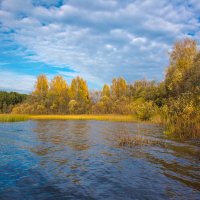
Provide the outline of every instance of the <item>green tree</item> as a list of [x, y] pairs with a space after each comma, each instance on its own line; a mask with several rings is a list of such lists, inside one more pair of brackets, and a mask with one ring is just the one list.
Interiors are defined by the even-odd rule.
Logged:
[[27, 99], [28, 95], [24, 94], [20, 94], [16, 92], [10, 92], [0, 91], [0, 113], [8, 113], [12, 111], [13, 106], [14, 106], [23, 102]]

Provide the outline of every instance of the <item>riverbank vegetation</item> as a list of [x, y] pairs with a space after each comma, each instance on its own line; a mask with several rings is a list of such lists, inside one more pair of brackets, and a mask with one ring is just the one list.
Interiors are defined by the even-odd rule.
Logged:
[[110, 114], [100, 115], [91, 114], [75, 115], [33, 115], [15, 114], [0, 114], [0, 122], [15, 122], [29, 120], [89, 120], [106, 121], [125, 122], [136, 122], [153, 123], [158, 124], [162, 121], [160, 121], [160, 117], [158, 116], [153, 117], [152, 119], [144, 122], [144, 121], [137, 118], [136, 116], [132, 115], [120, 115], [114, 114], [108, 115]]
[[17, 114], [0, 114], [0, 122], [14, 122], [25, 121], [30, 119], [29, 116], [25, 115]]
[[185, 39], [185, 40], [178, 42], [174, 45], [173, 49], [170, 55], [170, 65], [167, 70], [166, 77], [164, 82], [166, 91], [166, 98], [165, 103], [162, 107], [163, 120], [166, 127], [166, 133], [172, 133], [181, 137], [200, 138], [200, 52], [197, 48], [197, 45], [195, 41], [189, 39]]
[[[74, 78], [69, 85], [62, 76], [56, 76], [49, 82], [45, 74], [38, 76], [34, 91], [25, 99], [17, 104], [12, 110], [12, 114], [27, 114], [31, 116], [36, 119], [99, 119], [109, 120], [115, 116], [121, 116], [115, 118], [123, 121], [134, 121], [133, 119], [140, 121], [153, 121], [162, 122], [166, 128], [166, 133], [181, 137], [190, 137], [195, 138], [200, 137], [200, 53], [197, 47], [197, 43], [193, 40], [189, 39], [185, 39], [175, 43], [170, 54], [169, 63], [164, 80], [160, 82], [153, 81], [149, 81], [145, 79], [136, 81], [133, 83], [127, 83], [125, 79], [121, 77], [113, 79], [111, 85], [105, 84], [101, 91], [89, 91], [86, 81], [79, 77]], [[126, 117], [122, 120], [123, 114]]]

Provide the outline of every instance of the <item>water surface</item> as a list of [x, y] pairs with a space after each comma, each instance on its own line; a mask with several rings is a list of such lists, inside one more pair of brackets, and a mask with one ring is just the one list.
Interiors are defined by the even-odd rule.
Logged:
[[[27, 122], [7, 123], [0, 123], [0, 199], [28, 200], [43, 199], [47, 200], [62, 199], [150, 199], [154, 200], [159, 199], [200, 199], [200, 144], [196, 141], [177, 141], [167, 138], [163, 133], [162, 127], [157, 125], [117, 122], [89, 121], [25, 121]], [[118, 146], [118, 139], [120, 134], [141, 135], [151, 140], [156, 142], [146, 146], [142, 145], [135, 146], [132, 148]]]

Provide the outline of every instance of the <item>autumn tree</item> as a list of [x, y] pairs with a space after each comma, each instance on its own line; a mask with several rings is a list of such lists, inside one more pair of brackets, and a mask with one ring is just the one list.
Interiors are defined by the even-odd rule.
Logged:
[[167, 71], [165, 82], [168, 98], [164, 107], [164, 115], [166, 129], [168, 133], [172, 133], [178, 136], [183, 137], [200, 137], [200, 81], [200, 54], [197, 48], [197, 45], [195, 41], [190, 39], [185, 39], [178, 42], [174, 45], [172, 53], [170, 55], [170, 65]]
[[107, 96], [105, 97], [110, 97], [110, 92], [111, 94], [109, 85], [105, 84], [103, 87], [102, 92], [102, 96], [101, 94], [102, 97]]
[[198, 51], [196, 41], [187, 38], [183, 40], [176, 42], [170, 54], [170, 64], [167, 70], [165, 81], [166, 87], [166, 89], [169, 95], [175, 95], [173, 96], [179, 95], [182, 91], [183, 86], [184, 82], [184, 77], [188, 70], [192, 67], [194, 62], [194, 58], [196, 57]]
[[119, 78], [115, 78], [112, 80], [111, 91], [113, 97], [116, 98], [120, 98], [126, 96], [127, 92], [127, 85], [126, 80], [121, 77]]
[[[70, 99], [76, 102], [72, 103], [78, 107], [74, 107], [74, 112], [81, 113], [89, 112], [88, 111], [90, 102], [89, 93], [88, 87], [86, 81], [79, 77], [79, 76], [75, 78], [74, 78], [71, 83], [70, 88]], [[70, 103], [71, 105], [71, 102]]]
[[184, 85], [183, 83], [183, 89], [182, 87], [183, 92], [187, 92], [190, 91], [194, 93], [195, 94], [196, 94], [200, 95], [200, 53], [199, 51], [194, 60], [194, 62], [192, 66], [191, 66], [189, 70], [188, 69], [184, 75], [183, 80]]
[[52, 112], [65, 113], [67, 112], [67, 107], [69, 100], [69, 90], [68, 86], [66, 82], [62, 76], [55, 76], [51, 82], [50, 85], [49, 94], [48, 96], [50, 104], [50, 108]]
[[46, 76], [47, 75], [39, 75], [37, 78], [37, 80], [35, 86], [35, 90], [33, 92], [33, 96], [35, 96], [37, 100], [37, 101], [41, 101], [39, 102], [44, 103], [47, 96], [49, 87], [48, 80]]

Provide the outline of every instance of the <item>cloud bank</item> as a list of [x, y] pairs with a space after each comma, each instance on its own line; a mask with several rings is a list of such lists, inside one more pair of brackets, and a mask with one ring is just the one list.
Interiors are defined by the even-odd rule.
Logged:
[[[83, 0], [23, 0], [0, 0], [0, 40], [2, 53], [22, 57], [27, 60], [27, 68], [28, 62], [43, 63], [57, 69], [57, 74], [61, 74], [67, 77], [82, 76], [95, 86], [100, 87], [105, 82], [110, 83], [113, 77], [122, 76], [131, 81], [145, 77], [160, 80], [163, 78], [164, 70], [168, 62], [168, 52], [175, 41], [187, 36], [198, 40], [200, 37], [200, 15], [200, 2], [196, 0], [181, 1], [179, 0], [172, 1], [164, 0], [146, 0], [142, 1], [138, 0]], [[0, 72], [0, 87], [3, 88], [9, 79], [2, 78], [4, 72]], [[22, 76], [31, 76], [24, 73]], [[65, 71], [62, 69], [69, 69], [69, 72]]]

